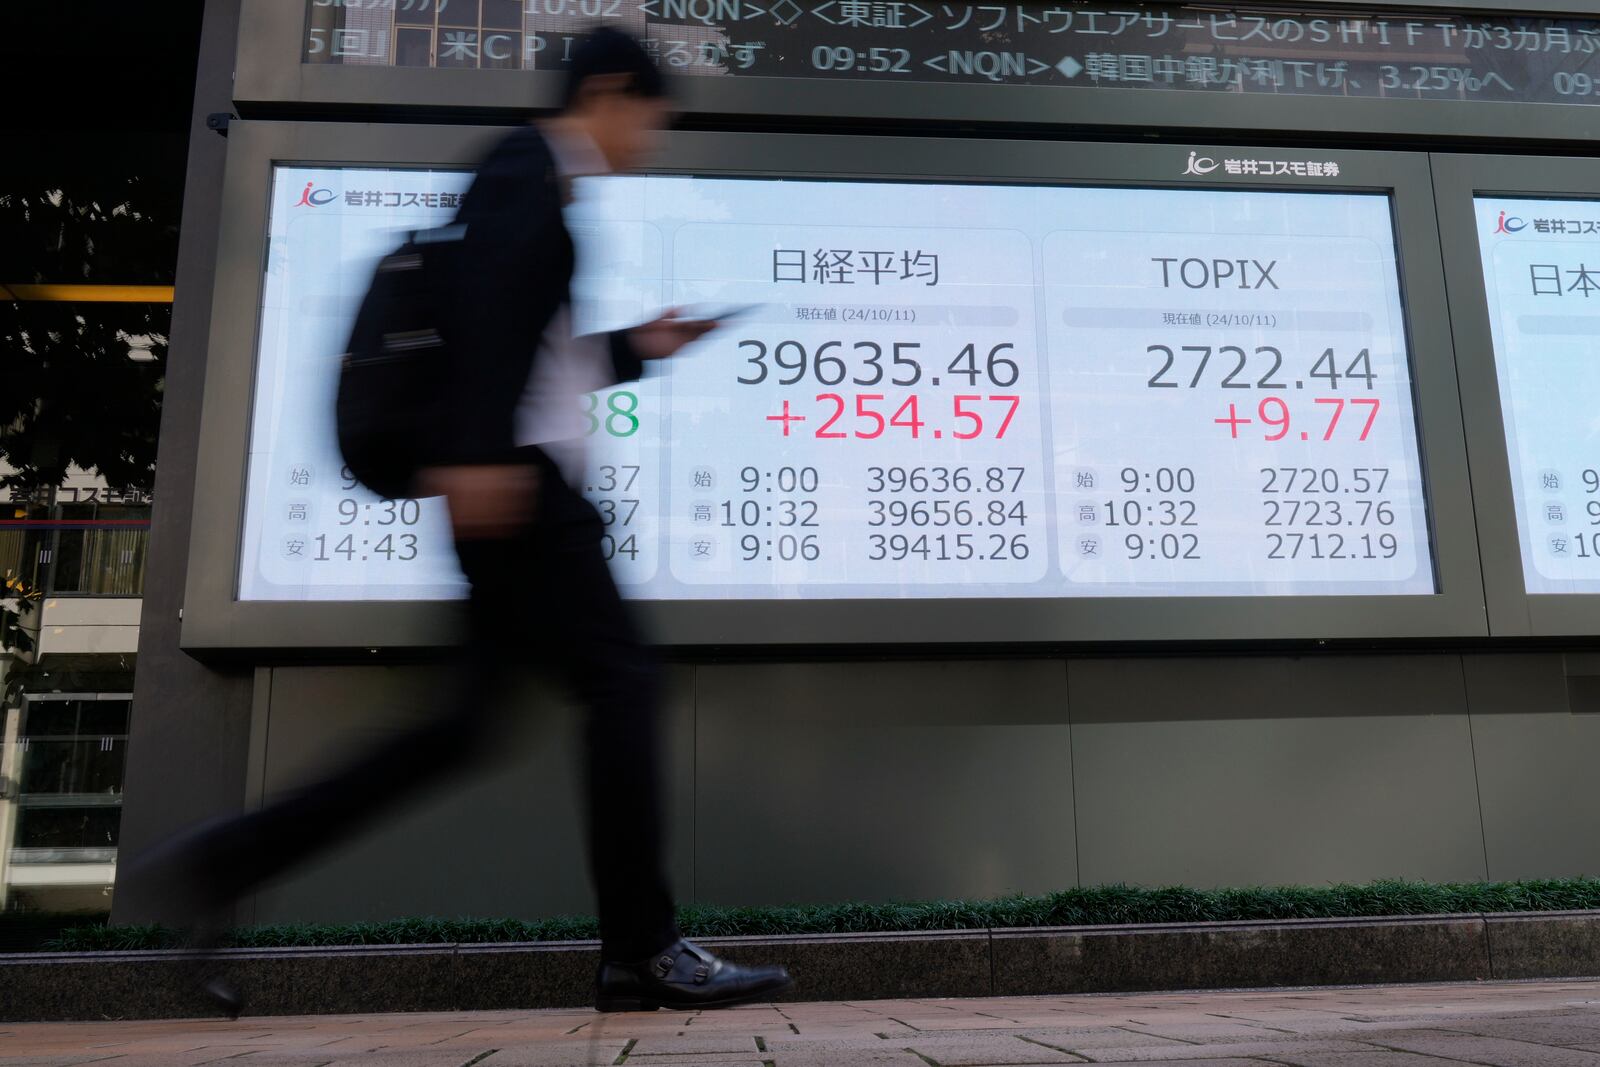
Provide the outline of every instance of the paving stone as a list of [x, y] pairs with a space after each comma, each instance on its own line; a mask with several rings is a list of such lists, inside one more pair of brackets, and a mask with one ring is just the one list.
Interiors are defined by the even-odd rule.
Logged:
[[[249, 1046], [209, 1045], [197, 1049], [192, 1047], [162, 1049], [141, 1047], [138, 1051], [124, 1054], [126, 1058], [119, 1058], [115, 1061], [119, 1066], [134, 1059], [157, 1058], [167, 1067], [194, 1067], [226, 1060], [259, 1050]], [[90, 1055], [96, 1057], [111, 1055], [111, 1051], [103, 1050]]]
[[1085, 1062], [1086, 1058], [1007, 1035], [991, 1035], [987, 1037], [961, 1036], [943, 1036], [935, 1038], [919, 1036], [906, 1042], [907, 1047], [930, 1058], [942, 1067], [973, 1067], [977, 1065], [1070, 1063]]
[[819, 1041], [855, 1040], [880, 1035], [888, 1038], [899, 1039], [916, 1035], [920, 1032], [888, 1019], [876, 1019], [853, 1026], [834, 1025], [830, 1026], [805, 1026], [794, 1031], [784, 1030], [771, 1030], [762, 1035], [770, 1044], [775, 1042], [804, 1044]]
[[1414, 1053], [1382, 1050], [1367, 1052], [1339, 1053], [1315, 1053], [1303, 1054], [1291, 1051], [1272, 1053], [1272, 1062], [1282, 1064], [1286, 1067], [1474, 1067], [1467, 1061], [1448, 1060]]
[[1273, 1009], [1264, 1011], [1234, 1011], [1227, 1013], [1227, 1018], [1240, 1023], [1252, 1023], [1269, 1030], [1299, 1034], [1351, 1033], [1386, 1028], [1391, 1023], [1351, 1018], [1338, 1012], [1291, 1009]]
[[1041, 1043], [1073, 1051], [1118, 1048], [1145, 1048], [1184, 1047], [1188, 1042], [1117, 1027], [1097, 1027], [1064, 1030], [1042, 1029], [1030, 1029], [1022, 1031], [1022, 1035]]
[[1447, 1058], [1462, 1059], [1495, 1067], [1600, 1067], [1600, 1053], [1496, 1038], [1424, 1030], [1391, 1032], [1381, 1036], [1369, 1035], [1369, 1040], [1382, 1046]]
[[1369, 1051], [1371, 1046], [1344, 1041], [1318, 1041], [1308, 1040], [1294, 1041], [1220, 1044], [1216, 1043], [1190, 1045], [1178, 1047], [1115, 1048], [1092, 1051], [1095, 1062], [1130, 1062], [1210, 1060], [1214, 1058], [1239, 1058], [1260, 1057], [1272, 1059], [1289, 1050], [1301, 1053], [1314, 1052], [1354, 1052]]
[[[407, 1051], [356, 1055], [348, 1057], [315, 1057], [291, 1059], [251, 1056], [241, 1060], [226, 1061], [228, 1067], [311, 1067], [315, 1064], [329, 1063], [342, 1067], [461, 1067], [473, 1057], [455, 1052], [405, 1050]], [[162, 1067], [162, 1061], [132, 1061], [114, 1060], [109, 1063], [115, 1067]]]
[[1574, 1046], [1588, 1044], [1600, 1044], [1600, 1015], [1584, 1014], [1521, 1019], [1463, 1020], [1440, 1028], [1477, 1035], [1563, 1046]]
[[672, 1052], [649, 1054], [641, 1056], [629, 1054], [626, 1062], [637, 1067], [644, 1065], [654, 1065], [654, 1067], [680, 1067], [687, 1063], [714, 1065], [718, 1067], [741, 1067], [753, 1059], [757, 1062], [767, 1057], [759, 1051], [747, 1051], [736, 1053], [690, 1053]]
[[[1269, 1064], [1273, 1061], [1265, 1061], [1257, 1059], [1223, 1058], [1204, 1060], [1205, 1067], [1263, 1067], [1264, 1062]], [[1193, 1067], [1194, 1060], [1153, 1060], [1143, 1062], [1153, 1067]]]
[[851, 1035], [838, 1035], [831, 1037], [809, 1039], [792, 1035], [766, 1040], [766, 1049], [759, 1054], [763, 1058], [779, 1059], [785, 1056], [831, 1056], [837, 1063], [859, 1056], [880, 1053], [901, 1055], [911, 1039], [902, 1034], [892, 1034], [886, 1040], [869, 1033], [858, 1033]]
[[[571, 1049], [564, 1046], [535, 1046], [502, 1049], [473, 1067], [604, 1067], [614, 1064], [621, 1050], [617, 1049], [594, 1052]], [[342, 1062], [337, 1062], [333, 1067], [343, 1067]]]
[[926, 1061], [912, 1053], [897, 1049], [884, 1049], [868, 1048], [851, 1050], [847, 1057], [834, 1050], [790, 1050], [771, 1054], [766, 1058], [777, 1067], [856, 1067], [868, 1063], [876, 1067], [927, 1067]]
[[[1448, 1067], [1467, 1063], [1495, 1067], [1600, 1067], [1600, 981], [1310, 990], [894, 1001], [756, 1006], [726, 1011], [599, 1015], [590, 1010], [459, 1012], [245, 1019], [13, 1024], [0, 1029], [0, 1067], [67, 1067], [99, 1061], [122, 1067], [195, 1067], [206, 1062], [251, 1067], [458, 1067], [491, 1050], [486, 1067], [609, 1067], [626, 1048], [630, 1067], [929, 1067], [981, 1067], [1081, 1062], [1206, 1065], [1278, 1064], [1282, 1067]], [[926, 1028], [914, 1031], [895, 1018]]]
[[681, 1036], [654, 1036], [640, 1039], [630, 1052], [630, 1058], [662, 1054], [685, 1055], [695, 1054], [740, 1053], [750, 1055], [759, 1051], [753, 1035], [728, 1033], [698, 1033], [685, 1029]]
[[1233, 1043], [1266, 1041], [1293, 1038], [1293, 1034], [1271, 1029], [1265, 1025], [1223, 1021], [1210, 1018], [1206, 1021], [1152, 1020], [1142, 1018], [1129, 1024], [1128, 1029], [1154, 1037], [1174, 1038], [1193, 1043]]

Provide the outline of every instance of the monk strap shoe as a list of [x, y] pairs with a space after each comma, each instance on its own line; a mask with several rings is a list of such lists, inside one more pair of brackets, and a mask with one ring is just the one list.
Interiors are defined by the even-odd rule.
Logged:
[[604, 1012], [716, 1008], [770, 997], [792, 986], [792, 979], [783, 966], [744, 966], [728, 962], [687, 940], [681, 939], [641, 962], [603, 962], [598, 974], [596, 1008]]

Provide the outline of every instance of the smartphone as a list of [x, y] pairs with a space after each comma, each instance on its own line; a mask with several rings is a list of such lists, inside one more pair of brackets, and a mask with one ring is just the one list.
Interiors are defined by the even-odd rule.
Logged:
[[747, 314], [764, 306], [764, 303], [747, 303], [714, 307], [705, 311], [696, 310], [693, 318], [701, 320], [714, 321], [723, 321]]

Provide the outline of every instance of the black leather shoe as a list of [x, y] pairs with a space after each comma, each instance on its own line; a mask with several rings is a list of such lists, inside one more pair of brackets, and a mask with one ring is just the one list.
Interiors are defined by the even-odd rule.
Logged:
[[761, 999], [787, 989], [794, 982], [783, 966], [743, 966], [727, 962], [683, 938], [647, 960], [632, 963], [602, 962], [598, 975], [596, 1009], [604, 1012], [715, 1008]]
[[199, 991], [209, 1006], [221, 1012], [232, 1020], [237, 1020], [244, 1010], [245, 1000], [238, 987], [226, 979], [218, 976], [201, 977], [198, 985]]

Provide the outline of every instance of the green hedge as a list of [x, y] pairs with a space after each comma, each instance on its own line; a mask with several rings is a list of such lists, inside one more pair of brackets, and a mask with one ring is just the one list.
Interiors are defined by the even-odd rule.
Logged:
[[[856, 903], [762, 907], [687, 906], [679, 910], [679, 926], [688, 937], [1007, 928], [1016, 927], [1224, 921], [1600, 909], [1600, 878], [1517, 882], [1439, 884], [1405, 881], [1381, 881], [1366, 885], [1199, 890], [1180, 887], [1151, 889], [1120, 885], [1073, 889], [1042, 896], [1016, 896], [992, 900], [873, 904]], [[245, 928], [233, 931], [225, 943], [240, 947], [272, 947], [391, 944], [525, 942], [593, 939], [599, 935], [594, 918], [565, 916], [539, 920], [418, 918], [343, 924], [296, 924]], [[53, 951], [155, 949], [178, 944], [177, 933], [157, 926], [96, 926], [71, 928], [44, 946]]]

